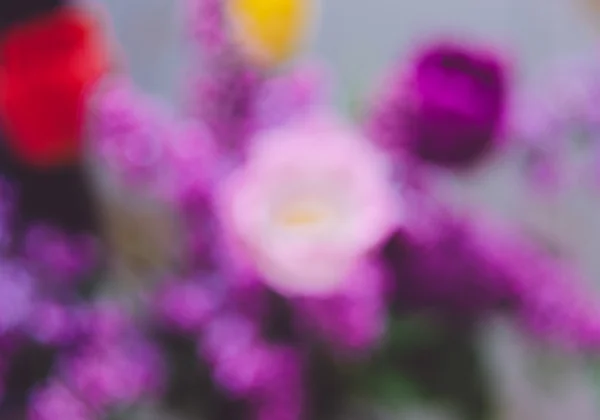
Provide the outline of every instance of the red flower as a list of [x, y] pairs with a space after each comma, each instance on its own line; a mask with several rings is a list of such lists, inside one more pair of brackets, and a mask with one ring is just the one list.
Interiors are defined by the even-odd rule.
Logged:
[[9, 145], [24, 162], [31, 165], [48, 167], [68, 164], [79, 159], [82, 146], [82, 132], [85, 115], [85, 104], [87, 91], [108, 69], [108, 54], [95, 21], [80, 10], [66, 8], [14, 28], [6, 34], [0, 46], [2, 62], [0, 109], [0, 116], [7, 132]]

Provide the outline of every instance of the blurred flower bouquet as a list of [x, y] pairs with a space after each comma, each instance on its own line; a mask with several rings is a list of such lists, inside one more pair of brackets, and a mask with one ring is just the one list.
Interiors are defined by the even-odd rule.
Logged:
[[[349, 400], [403, 404], [430, 397], [459, 411], [460, 418], [482, 420], [491, 413], [474, 339], [475, 330], [492, 312], [509, 311], [523, 327], [567, 351], [593, 352], [600, 348], [600, 315], [574, 269], [516, 231], [482, 215], [462, 212], [441, 199], [436, 179], [483, 164], [492, 151], [500, 150], [508, 122], [509, 72], [501, 57], [482, 47], [447, 41], [428, 44], [392, 69], [360, 124], [338, 115], [329, 102], [327, 78], [317, 65], [284, 65], [303, 43], [309, 23], [318, 10], [314, 2], [294, 0], [188, 0], [191, 47], [203, 57], [204, 67], [186, 84], [189, 95], [187, 118], [177, 118], [157, 103], [138, 93], [126, 77], [108, 72], [99, 78], [103, 55], [80, 52], [99, 47], [95, 37], [80, 35], [94, 30], [76, 9], [58, 8], [44, 19], [46, 34], [64, 36], [56, 54], [38, 35], [26, 38], [37, 63], [62, 57], [55, 70], [32, 89], [14, 89], [5, 104], [5, 121], [16, 149], [33, 165], [51, 165], [89, 153], [117, 184], [170, 205], [179, 215], [183, 251], [166, 276], [139, 295], [141, 312], [129, 315], [120, 305], [97, 304], [98, 293], [89, 293], [93, 303], [81, 303], [82, 294], [65, 285], [69, 298], [55, 298], [59, 286], [46, 291], [46, 282], [8, 278], [4, 295], [28, 301], [0, 320], [12, 326], [3, 335], [12, 344], [12, 335], [50, 342], [59, 354], [47, 379], [39, 379], [33, 393], [24, 390], [18, 404], [29, 403], [30, 419], [99, 419], [130, 415], [128, 408], [152, 399], [179, 412], [212, 419], [331, 420], [343, 414]], [[39, 250], [49, 234], [39, 234], [28, 241], [33, 267], [45, 262], [61, 268], [34, 272], [66, 283], [80, 259]], [[30, 104], [36, 99], [68, 103], [85, 112], [81, 118], [62, 118], [59, 125]], [[95, 65], [80, 66], [81, 60], [64, 60], [73, 49]], [[70, 89], [46, 90], [56, 76]], [[22, 37], [12, 36], [4, 44], [22, 48]], [[77, 77], [65, 77], [65, 62]], [[32, 61], [16, 59], [25, 70]], [[17, 355], [22, 347], [8, 346]]]

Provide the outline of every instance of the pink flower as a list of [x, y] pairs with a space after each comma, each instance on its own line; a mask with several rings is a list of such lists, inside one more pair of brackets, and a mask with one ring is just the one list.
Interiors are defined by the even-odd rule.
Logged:
[[402, 209], [394, 199], [394, 192], [388, 176], [389, 167], [383, 157], [368, 142], [345, 126], [331, 119], [314, 118], [310, 120], [263, 132], [252, 143], [246, 163], [231, 175], [223, 190], [221, 213], [223, 224], [235, 243], [244, 251], [268, 286], [284, 294], [303, 295], [328, 294], [339, 289], [360, 260], [387, 235], [402, 214]]

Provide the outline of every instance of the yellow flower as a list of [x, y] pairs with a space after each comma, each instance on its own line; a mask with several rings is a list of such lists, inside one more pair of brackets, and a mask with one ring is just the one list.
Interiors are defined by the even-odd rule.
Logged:
[[233, 39], [243, 54], [247, 55], [250, 60], [262, 66], [270, 67], [281, 63], [291, 58], [302, 46], [308, 32], [315, 8], [314, 0], [228, 0], [227, 4], [228, 8], [227, 13], [232, 32]]

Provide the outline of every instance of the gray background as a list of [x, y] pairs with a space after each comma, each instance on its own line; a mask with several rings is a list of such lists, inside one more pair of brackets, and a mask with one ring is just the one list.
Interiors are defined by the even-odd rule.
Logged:
[[[339, 89], [362, 92], [392, 58], [408, 51], [412, 42], [434, 35], [453, 35], [497, 44], [517, 60], [519, 77], [532, 76], [557, 59], [589, 51], [595, 37], [592, 18], [586, 17], [585, 0], [421, 0], [417, 1], [395, 0], [322, 0], [322, 16], [317, 38], [311, 52], [329, 64], [339, 78]], [[143, 88], [174, 99], [177, 91], [175, 80], [182, 67], [180, 42], [183, 38], [180, 14], [183, 0], [100, 0], [108, 6], [119, 36], [127, 52], [133, 74]]]

